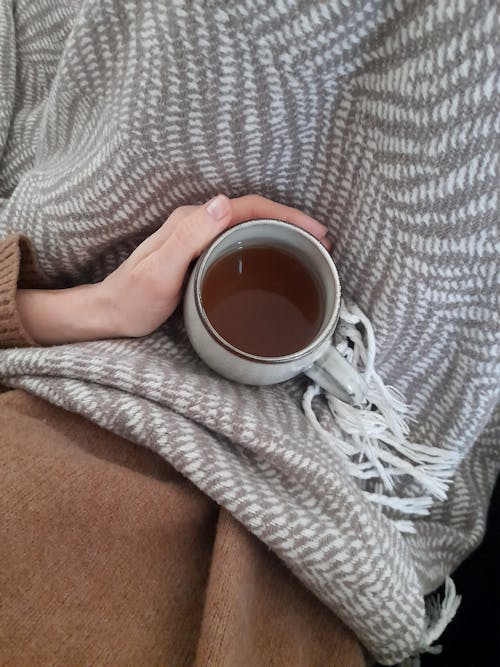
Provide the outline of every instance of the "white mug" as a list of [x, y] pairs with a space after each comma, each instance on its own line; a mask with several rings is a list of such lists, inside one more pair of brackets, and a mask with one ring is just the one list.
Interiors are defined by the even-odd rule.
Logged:
[[[341, 299], [341, 288], [338, 273], [331, 256], [322, 244], [309, 233], [293, 225], [279, 220], [260, 219], [242, 223], [229, 229], [216, 238], [200, 257], [191, 274], [184, 299], [184, 319], [189, 338], [194, 349], [203, 361], [222, 376], [237, 382], [254, 385], [267, 385], [283, 382], [303, 372], [327, 391], [344, 401], [353, 404], [362, 404], [368, 390], [364, 380], [331, 344], [332, 335], [338, 322]], [[324, 309], [324, 316], [318, 332], [312, 341], [299, 351], [281, 357], [260, 357], [236, 348], [223, 338], [212, 325], [203, 307], [201, 289], [208, 268], [224, 255], [239, 248], [251, 246], [271, 246], [284, 249], [295, 256], [315, 274], [321, 287]]]

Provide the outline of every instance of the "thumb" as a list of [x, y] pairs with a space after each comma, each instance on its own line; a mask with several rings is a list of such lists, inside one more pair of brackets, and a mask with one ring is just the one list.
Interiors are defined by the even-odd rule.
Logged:
[[159, 249], [153, 253], [152, 259], [165, 278], [172, 284], [181, 284], [190, 263], [194, 258], [198, 257], [214, 238], [230, 225], [232, 218], [231, 200], [223, 195], [218, 195], [205, 204], [197, 208], [190, 214], [176, 223], [169, 236]]

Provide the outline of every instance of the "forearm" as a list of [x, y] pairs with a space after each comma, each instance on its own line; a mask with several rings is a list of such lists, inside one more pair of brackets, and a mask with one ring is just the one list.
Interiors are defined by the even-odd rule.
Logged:
[[16, 300], [18, 313], [24, 327], [33, 340], [42, 345], [49, 345], [94, 340], [113, 336], [112, 329], [109, 318], [109, 310], [106, 306], [104, 294], [99, 285], [85, 285], [73, 288], [60, 290], [17, 290]]

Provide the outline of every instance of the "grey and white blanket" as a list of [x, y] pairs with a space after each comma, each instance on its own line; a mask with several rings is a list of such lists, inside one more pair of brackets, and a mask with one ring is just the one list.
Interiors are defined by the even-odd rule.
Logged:
[[[19, 231], [33, 239], [43, 268], [55, 286], [99, 280], [111, 270], [178, 205], [202, 201], [219, 192], [234, 195], [256, 192], [302, 209], [330, 226], [347, 302], [336, 343], [368, 376], [374, 410], [352, 412], [299, 379], [269, 389], [237, 386], [214, 375], [192, 354], [179, 316], [147, 338], [0, 352], [0, 377], [4, 383], [25, 389], [157, 451], [269, 545], [310, 589], [352, 627], [370, 652], [383, 664], [393, 663], [427, 648], [453, 614], [457, 602], [451, 581], [440, 610], [425, 600], [481, 540], [489, 498], [499, 466], [499, 353], [498, 182], [499, 137], [498, 18], [496, 0], [368, 0], [364, 2], [281, 0], [162, 0], [0, 0], [0, 235]], [[412, 408], [406, 417], [401, 394]]]

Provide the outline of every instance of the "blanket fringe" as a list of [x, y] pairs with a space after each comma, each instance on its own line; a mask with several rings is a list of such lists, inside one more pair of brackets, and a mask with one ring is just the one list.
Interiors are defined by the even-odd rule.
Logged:
[[426, 625], [424, 631], [420, 650], [418, 655], [410, 657], [400, 663], [400, 667], [420, 667], [421, 663], [420, 658], [420, 654], [424, 653], [439, 654], [442, 652], [442, 645], [433, 646], [433, 644], [442, 634], [455, 615], [461, 602], [461, 596], [457, 595], [455, 586], [453, 580], [448, 576], [445, 581], [445, 593], [442, 602], [437, 594], [430, 596], [427, 602], [426, 615]]
[[447, 577], [445, 581], [445, 593], [442, 602], [437, 594], [429, 597], [427, 608], [427, 623], [423, 638], [422, 647], [422, 652], [434, 652], [430, 649], [438, 650], [438, 647], [432, 647], [433, 642], [437, 640], [454, 617], [457, 611], [461, 601], [461, 596], [456, 593], [455, 585], [451, 577]]
[[[369, 388], [366, 405], [362, 406], [351, 406], [331, 395], [326, 395], [328, 407], [334, 418], [327, 430], [319, 421], [313, 407], [313, 400], [322, 390], [315, 384], [310, 385], [303, 396], [303, 409], [313, 427], [343, 458], [350, 474], [359, 480], [378, 480], [381, 484], [380, 492], [364, 492], [367, 499], [380, 506], [407, 515], [427, 515], [435, 498], [445, 500], [452, 474], [459, 462], [459, 454], [455, 452], [411, 441], [409, 423], [411, 419], [409, 408], [400, 392], [393, 387], [386, 386], [375, 368], [376, 342], [371, 322], [357, 306], [352, 304], [348, 307], [343, 300], [337, 332], [340, 342], [335, 346], [364, 377]], [[422, 494], [415, 497], [405, 498], [394, 494], [396, 479], [403, 475], [411, 476], [422, 489]], [[401, 532], [415, 532], [412, 520], [394, 520], [395, 525]]]

